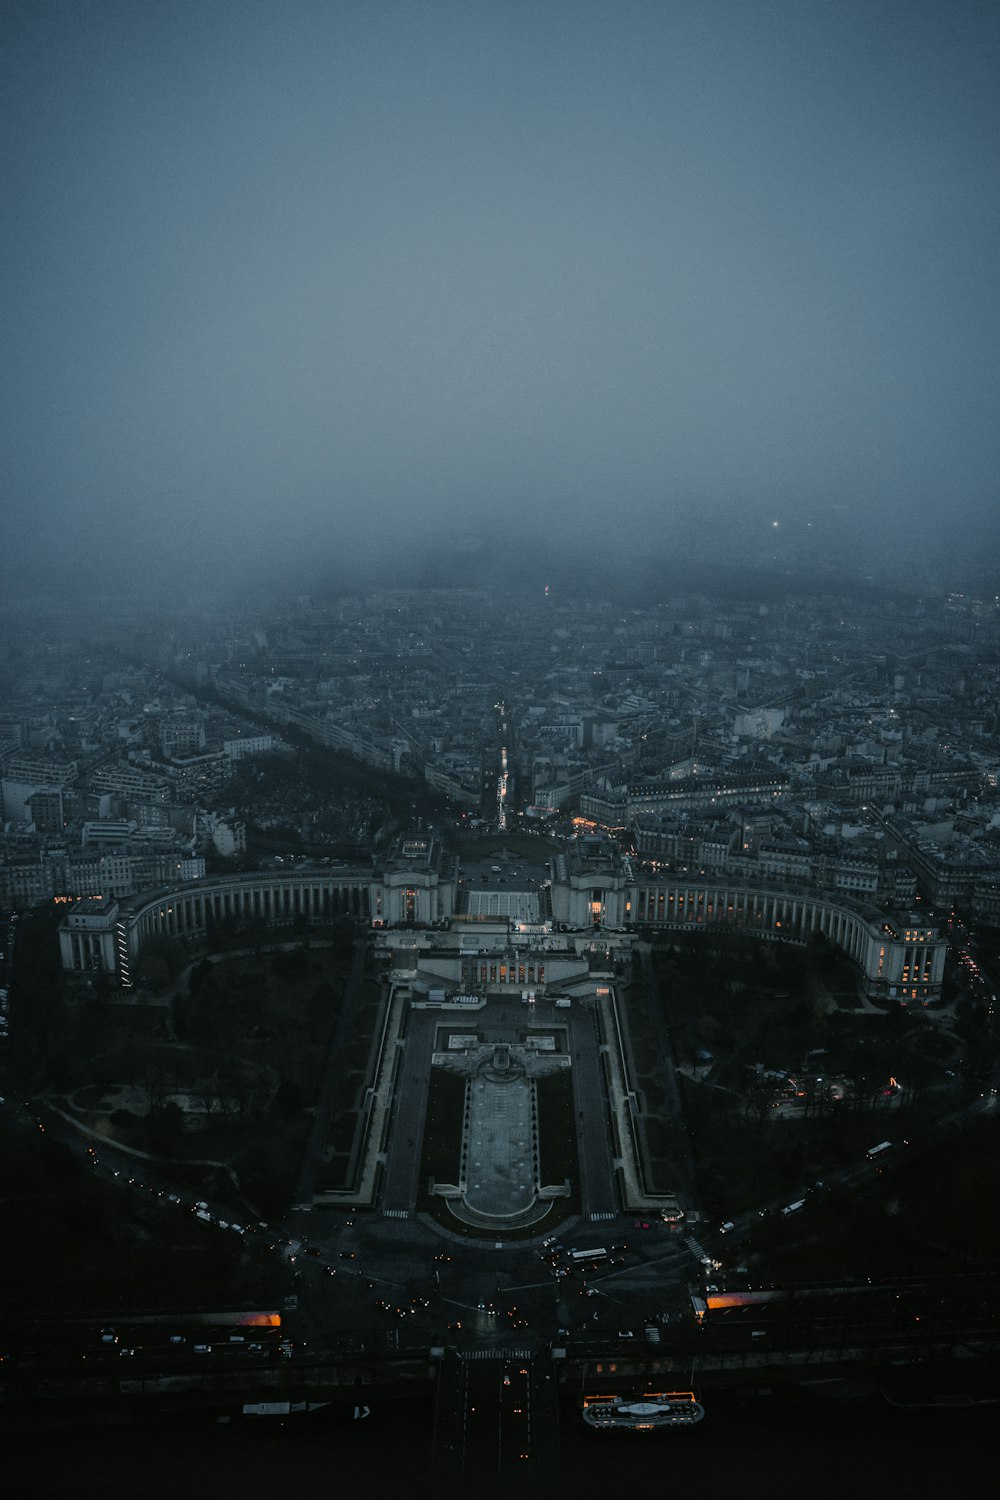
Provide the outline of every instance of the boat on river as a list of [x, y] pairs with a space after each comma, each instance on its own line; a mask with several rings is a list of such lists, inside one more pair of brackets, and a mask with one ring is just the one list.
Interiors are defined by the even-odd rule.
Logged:
[[692, 1426], [704, 1419], [705, 1411], [692, 1392], [646, 1392], [639, 1395], [596, 1395], [584, 1397], [582, 1409], [583, 1420], [596, 1430], [644, 1432]]

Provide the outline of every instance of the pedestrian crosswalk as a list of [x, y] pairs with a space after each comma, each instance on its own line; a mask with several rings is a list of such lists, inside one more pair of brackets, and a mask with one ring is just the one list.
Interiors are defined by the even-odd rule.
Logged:
[[459, 1357], [463, 1360], [526, 1360], [532, 1358], [532, 1351], [524, 1348], [487, 1348], [489, 1349], [459, 1350]]
[[602, 1221], [613, 1220], [619, 1216], [613, 1212], [592, 1212], [589, 1217], [591, 1221]]
[[408, 1210], [397, 1210], [387, 1209], [383, 1211], [383, 1216], [404, 1219], [408, 1219], [410, 1215]]

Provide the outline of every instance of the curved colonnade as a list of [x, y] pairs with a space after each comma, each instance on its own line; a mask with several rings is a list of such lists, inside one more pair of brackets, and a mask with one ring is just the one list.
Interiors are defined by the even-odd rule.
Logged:
[[698, 883], [662, 882], [638, 883], [626, 892], [626, 914], [633, 924], [682, 931], [714, 928], [803, 945], [814, 934], [823, 934], [859, 965], [868, 994], [903, 1000], [931, 1000], [940, 994], [946, 946], [934, 927], [913, 916], [901, 924], [874, 912], [868, 915], [824, 894]]
[[301, 919], [317, 924], [341, 916], [368, 919], [370, 871], [340, 871], [330, 875], [302, 874], [230, 877], [132, 899], [121, 906], [115, 924], [115, 962], [123, 985], [131, 987], [133, 966], [144, 942], [151, 937], [206, 936], [212, 928], [232, 923], [239, 927], [255, 923], [277, 927]]
[[[825, 894], [687, 881], [622, 882], [614, 900], [625, 927], [684, 931], [717, 929], [801, 944], [821, 932], [858, 964], [868, 994], [889, 999], [930, 1001], [940, 997], [946, 945], [934, 928], [913, 915], [903, 922], [841, 902]], [[134, 965], [144, 943], [152, 937], [203, 937], [218, 927], [279, 926], [299, 920], [318, 924], [341, 915], [382, 922], [384, 882], [367, 869], [346, 867], [334, 870], [250, 874], [224, 877], [142, 895], [121, 902], [81, 901], [64, 920], [60, 932], [63, 968], [78, 971], [101, 969], [117, 974], [124, 987], [132, 987]], [[568, 927], [583, 932], [596, 930], [576, 892], [567, 891]]]

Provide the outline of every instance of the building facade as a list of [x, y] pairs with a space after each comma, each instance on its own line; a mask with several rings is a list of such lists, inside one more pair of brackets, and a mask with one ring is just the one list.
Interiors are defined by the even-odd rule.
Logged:
[[[914, 916], [902, 922], [825, 893], [776, 889], [705, 880], [637, 878], [611, 842], [589, 838], [574, 840], [552, 860], [551, 903], [554, 924], [572, 931], [621, 934], [627, 929], [742, 932], [753, 937], [801, 944], [820, 933], [856, 962], [866, 994], [887, 1001], [930, 1003], [940, 997], [946, 947], [937, 930]], [[110, 951], [103, 933], [113, 932], [114, 971], [127, 988], [142, 944], [151, 936], [202, 937], [225, 922], [236, 928], [322, 922], [344, 914], [382, 928], [432, 928], [449, 922], [458, 912], [460, 873], [457, 858], [446, 854], [433, 834], [398, 838], [380, 866], [372, 869], [337, 867], [216, 878], [132, 898], [105, 909], [83, 901], [65, 918], [60, 936], [63, 967], [72, 970], [91, 968], [97, 950], [104, 964]], [[486, 959], [486, 984], [544, 984], [551, 974], [531, 974], [512, 945], [510, 952]], [[483, 957], [469, 953], [468, 982], [482, 981]], [[84, 931], [95, 939], [96, 947], [72, 941]]]

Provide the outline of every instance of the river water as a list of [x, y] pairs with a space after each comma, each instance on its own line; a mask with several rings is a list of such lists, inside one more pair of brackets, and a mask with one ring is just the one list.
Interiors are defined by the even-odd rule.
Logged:
[[[995, 1493], [997, 1407], [929, 1412], [904, 1412], [882, 1405], [715, 1408], [708, 1402], [706, 1418], [697, 1428], [648, 1436], [595, 1434], [566, 1406], [560, 1432], [561, 1482], [536, 1492], [527, 1482], [507, 1489], [520, 1500], [535, 1493], [586, 1500], [639, 1493], [727, 1500], [893, 1497], [975, 1500]], [[434, 1489], [427, 1471], [433, 1414], [430, 1403], [410, 1401], [377, 1407], [367, 1422], [332, 1426], [310, 1416], [275, 1426], [184, 1421], [147, 1427], [1, 1431], [5, 1493], [11, 1500], [73, 1500], [179, 1497], [337, 1496], [362, 1496], [364, 1500], [452, 1493]], [[473, 1500], [497, 1494], [486, 1477], [463, 1488]]]

